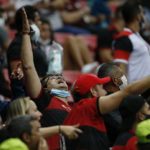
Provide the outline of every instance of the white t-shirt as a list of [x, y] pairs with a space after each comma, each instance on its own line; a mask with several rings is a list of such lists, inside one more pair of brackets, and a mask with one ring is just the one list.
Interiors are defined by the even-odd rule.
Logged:
[[132, 32], [130, 29], [126, 28], [125, 28], [123, 32], [120, 33], [118, 37], [114, 43], [114, 60], [115, 62], [119, 62], [127, 64], [127, 74], [128, 82], [130, 83], [134, 81], [138, 80], [147, 76], [150, 75], [150, 45], [143, 39], [139, 33]]

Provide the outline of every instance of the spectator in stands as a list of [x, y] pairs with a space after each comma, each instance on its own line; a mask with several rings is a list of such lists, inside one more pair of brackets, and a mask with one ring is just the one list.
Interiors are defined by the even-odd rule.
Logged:
[[[100, 109], [100, 114], [105, 114], [112, 111], [118, 107], [123, 98], [131, 94], [137, 94], [141, 93], [149, 88], [150, 86], [149, 82], [150, 78], [149, 76], [139, 81], [137, 81], [126, 87], [122, 90], [116, 93], [106, 96], [104, 96], [106, 93], [104, 89], [102, 88], [102, 84], [110, 81], [110, 77], [104, 78], [105, 79], [100, 79], [95, 76], [87, 74], [82, 76], [78, 78], [74, 85], [74, 92], [78, 92], [76, 94], [77, 97], [74, 97], [75, 101], [78, 101], [82, 99], [87, 98], [87, 99], [80, 102], [74, 107], [72, 112], [69, 113], [65, 122], [69, 124], [80, 123], [80, 126], [89, 125], [87, 119], [88, 119], [91, 126], [96, 123], [98, 126], [98, 133], [95, 125], [93, 129], [99, 136], [93, 136], [97, 138], [89, 139], [91, 137], [86, 135], [87, 133], [84, 129], [84, 133], [79, 138], [78, 143], [83, 136], [86, 140], [85, 144], [91, 149], [98, 149], [93, 147], [93, 141], [95, 146], [102, 148], [107, 149], [108, 145], [103, 143], [102, 141], [105, 141], [106, 137], [105, 131], [106, 132], [103, 120], [98, 114]], [[36, 103], [39, 109], [44, 111], [43, 116], [45, 115], [45, 122], [48, 121], [48, 118], [52, 112], [51, 108], [55, 108], [52, 110], [56, 110], [56, 108], [62, 109], [67, 111], [68, 106], [63, 102], [66, 102], [66, 98], [62, 98], [67, 96], [67, 89], [65, 81], [60, 77], [56, 78], [56, 76], [49, 76], [43, 79], [46, 86], [43, 87], [47, 88], [41, 90], [41, 84], [34, 67], [33, 62], [33, 58], [29, 34], [30, 30], [27, 18], [24, 10], [23, 17], [23, 29], [24, 33], [22, 37], [22, 45], [21, 58], [23, 65], [26, 82], [27, 91], [31, 97], [37, 97]], [[57, 117], [63, 121], [66, 117], [63, 117], [63, 111], [59, 111], [58, 110], [59, 114], [53, 111], [53, 115], [55, 122], [59, 120], [55, 117]], [[47, 93], [46, 94], [46, 90], [51, 93], [55, 91], [58, 97], [54, 99], [51, 94]], [[55, 85], [55, 88], [59, 89], [59, 92], [56, 92], [57, 90], [51, 90], [51, 84]], [[71, 147], [71, 148], [75, 148], [79, 144], [75, 143], [78, 144]], [[45, 95], [44, 101], [40, 98]], [[70, 117], [73, 121], [68, 122]], [[52, 107], [52, 102], [56, 102], [53, 106]], [[102, 96], [101, 98], [97, 98], [96, 96]], [[95, 121], [93, 124], [93, 117], [95, 118], [94, 121]], [[84, 105], [80, 107], [79, 104]], [[81, 108], [77, 110], [78, 106]], [[91, 133], [88, 131], [88, 135]], [[38, 94], [42, 91], [40, 95]], [[57, 102], [59, 101], [59, 105]], [[96, 142], [98, 139], [98, 143]], [[92, 144], [92, 148], [90, 147]], [[65, 92], [61, 91], [64, 90]], [[111, 100], [114, 99], [114, 101]], [[57, 103], [57, 107], [56, 106]]]
[[137, 144], [138, 150], [149, 150], [150, 148], [150, 137], [149, 139], [150, 133], [150, 119], [143, 121], [137, 125], [136, 132], [136, 134], [138, 142]]
[[[99, 78], [103, 78], [108, 76], [111, 77], [111, 81], [103, 85], [103, 88], [107, 91], [107, 95], [114, 93], [126, 87], [127, 85], [127, 80], [123, 72], [120, 68], [118, 63], [110, 62], [105, 64], [104, 64], [99, 68], [98, 72], [98, 76]], [[118, 108], [113, 111], [103, 116], [104, 118], [104, 122], [106, 126], [108, 138], [109, 138], [110, 146], [112, 146], [114, 144], [115, 140], [120, 132], [120, 128], [122, 120], [122, 118], [118, 109]]]
[[[64, 51], [63, 49], [64, 55], [64, 70], [81, 70], [84, 72], [90, 72], [95, 67], [91, 67], [87, 70], [85, 70], [85, 65], [87, 64], [91, 64], [91, 65], [95, 63], [95, 66], [99, 65], [98, 64], [92, 61], [92, 56], [91, 58], [90, 52], [87, 46], [83, 40], [82, 37], [76, 36], [69, 36], [65, 41], [63, 45]], [[49, 57], [51, 50], [51, 45], [55, 42], [54, 40], [54, 36], [50, 25], [48, 21], [44, 20], [41, 20], [42, 24], [41, 25], [41, 35], [39, 41], [41, 49], [46, 53], [47, 59], [49, 62]], [[61, 46], [60, 44], [59, 46]]]
[[[11, 85], [13, 93], [14, 98], [26, 95], [24, 91], [23, 84], [23, 78], [22, 80], [23, 75], [20, 57], [21, 47], [21, 42], [22, 26], [21, 9], [18, 9], [16, 13], [15, 19], [17, 31], [16, 37], [15, 38], [10, 45], [7, 52], [8, 64], [8, 66], [9, 72], [12, 78], [11, 79]], [[34, 58], [34, 64], [38, 73], [38, 76], [41, 77], [45, 76], [48, 68], [48, 63], [47, 65], [46, 57], [43, 51], [37, 46], [36, 42], [40, 35], [40, 30], [39, 32], [38, 26], [40, 26], [39, 15], [37, 9], [31, 6], [26, 6], [25, 9], [26, 9], [30, 24], [31, 27], [34, 32], [34, 33], [32, 36], [32, 47]], [[40, 63], [39, 61], [40, 59]]]
[[130, 83], [134, 81], [142, 78], [150, 74], [150, 63], [149, 46], [140, 35], [139, 33], [142, 27], [143, 18], [143, 14], [142, 7], [138, 4], [134, 2], [130, 1], [126, 3], [125, 3], [122, 8], [122, 13], [126, 26], [122, 32], [118, 35], [114, 44], [114, 61], [120, 63], [120, 66], [124, 71], [127, 75], [128, 81]]
[[123, 30], [124, 24], [124, 22], [121, 11], [122, 11], [122, 7], [120, 6], [119, 6], [114, 13], [114, 18], [111, 24], [105, 29], [99, 31], [98, 36], [98, 46], [97, 46], [95, 55], [96, 59], [98, 62], [103, 63], [112, 62], [113, 60], [113, 54], [112, 47], [113, 41], [118, 33]]
[[[38, 110], [36, 104], [28, 97], [24, 97], [26, 98], [20, 98], [16, 99], [12, 102], [10, 104], [8, 108], [7, 115], [7, 119], [6, 123], [9, 124], [9, 121], [10, 123], [12, 119], [20, 115], [26, 115], [26, 114], [35, 116], [40, 121], [42, 115]], [[40, 128], [41, 135], [45, 138], [52, 136], [56, 134], [61, 133], [66, 136], [70, 139], [74, 139], [78, 137], [78, 133], [81, 133], [81, 130], [77, 129], [77, 125], [73, 126], [64, 126], [58, 125], [60, 126], [54, 126], [50, 127]]]
[[117, 108], [124, 97], [128, 96], [128, 95], [141, 93], [149, 88], [148, 77], [141, 80], [135, 82], [127, 86], [123, 89], [115, 93], [105, 96], [106, 92], [103, 88], [103, 84], [110, 82], [110, 77], [102, 78], [101, 79], [93, 75], [89, 74], [85, 74], [85, 75], [80, 76], [75, 82], [72, 89], [72, 94], [75, 101], [76, 102], [78, 102], [72, 109], [68, 115], [67, 116], [64, 122], [64, 125], [70, 125], [76, 123], [80, 123], [80, 127], [83, 131], [83, 135], [82, 133], [77, 140], [67, 140], [67, 148], [72, 150], [77, 149], [84, 149], [93, 150], [104, 149], [102, 150], [108, 149], [108, 145], [107, 140], [106, 131], [102, 115], [106, 114]]
[[39, 128], [41, 127], [40, 123], [36, 117], [31, 116], [27, 115], [22, 115], [24, 116], [19, 116], [13, 119], [12, 120], [7, 127], [7, 132], [9, 133], [9, 137], [12, 138], [19, 138], [28, 146], [29, 150], [38, 150], [38, 148], [42, 147], [41, 150], [43, 147], [43, 150], [48, 150], [48, 146], [47, 146], [46, 142], [42, 136], [41, 136]]
[[[33, 56], [31, 47], [30, 38], [27, 33], [30, 33], [30, 29], [29, 25], [25, 11], [24, 10], [22, 15], [23, 21], [23, 27], [22, 32], [24, 33], [22, 36], [22, 40], [21, 59], [22, 61], [25, 80], [25, 84], [26, 90], [29, 96], [33, 99], [36, 104], [38, 108], [42, 113], [43, 114], [42, 121], [42, 125], [45, 127], [55, 125], [61, 125], [63, 122], [68, 113], [71, 109], [67, 101], [67, 99], [69, 96], [68, 87], [62, 75], [58, 74], [49, 74], [43, 78], [41, 82], [35, 69], [33, 60]], [[59, 136], [56, 136], [56, 138], [48, 138], [49, 142], [48, 142], [52, 149], [59, 148]]]
[[127, 150], [135, 150], [137, 149], [136, 145], [137, 143], [137, 139], [135, 134], [135, 130], [138, 123], [146, 119], [150, 116], [150, 112], [149, 105], [146, 101], [142, 96], [133, 95], [129, 95], [131, 96], [126, 97], [121, 103], [119, 107], [119, 110], [123, 119], [121, 128], [122, 126], [121, 132], [116, 141], [113, 147], [112, 146], [112, 150], [122, 150], [123, 148]]

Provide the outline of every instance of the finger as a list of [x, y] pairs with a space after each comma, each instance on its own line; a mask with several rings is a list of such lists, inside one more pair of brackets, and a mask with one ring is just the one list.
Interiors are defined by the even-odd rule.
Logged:
[[77, 128], [76, 127], [75, 132], [79, 133], [83, 133], [83, 131], [81, 129]]

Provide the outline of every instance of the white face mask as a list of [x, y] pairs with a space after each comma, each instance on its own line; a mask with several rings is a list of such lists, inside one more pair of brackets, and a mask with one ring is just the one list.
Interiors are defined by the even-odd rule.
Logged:
[[126, 87], [128, 83], [127, 84], [127, 79], [125, 75], [124, 75], [121, 77], [122, 85], [119, 86], [120, 91], [121, 90]]
[[44, 40], [40, 37], [38, 41], [39, 41], [40, 44], [45, 46], [49, 45], [51, 40], [50, 39]]
[[36, 26], [38, 25], [32, 24], [31, 27], [33, 29], [34, 33], [32, 37], [32, 40], [36, 42], [39, 40], [40, 36], [40, 31], [38, 27]]

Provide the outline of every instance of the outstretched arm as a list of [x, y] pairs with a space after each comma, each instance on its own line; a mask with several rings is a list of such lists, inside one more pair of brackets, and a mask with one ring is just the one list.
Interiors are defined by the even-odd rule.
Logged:
[[36, 71], [35, 68], [33, 60], [33, 56], [31, 44], [30, 37], [31, 36], [27, 33], [30, 33], [30, 28], [26, 13], [24, 9], [22, 9], [22, 22], [23, 26], [22, 33], [22, 37], [21, 54], [21, 59], [23, 67], [24, 76], [25, 80], [25, 84], [26, 90], [29, 96], [33, 98], [36, 98], [39, 94], [41, 89], [41, 85], [40, 80]]
[[83, 131], [79, 129], [76, 127], [80, 127], [78, 126], [80, 125], [68, 126], [60, 125], [62, 126], [57, 126], [49, 127], [41, 128], [40, 131], [43, 137], [46, 138], [50, 136], [52, 136], [56, 134], [61, 133], [70, 139], [74, 139], [78, 138], [78, 134], [81, 134], [82, 132]]
[[104, 114], [108, 113], [115, 109], [119, 107], [120, 104], [124, 97], [128, 96], [132, 94], [140, 94], [149, 89], [150, 87], [150, 76], [148, 76], [140, 80], [138, 80], [130, 84], [122, 90], [114, 93], [115, 94], [113, 94], [99, 98], [99, 105], [100, 111], [103, 115]]

